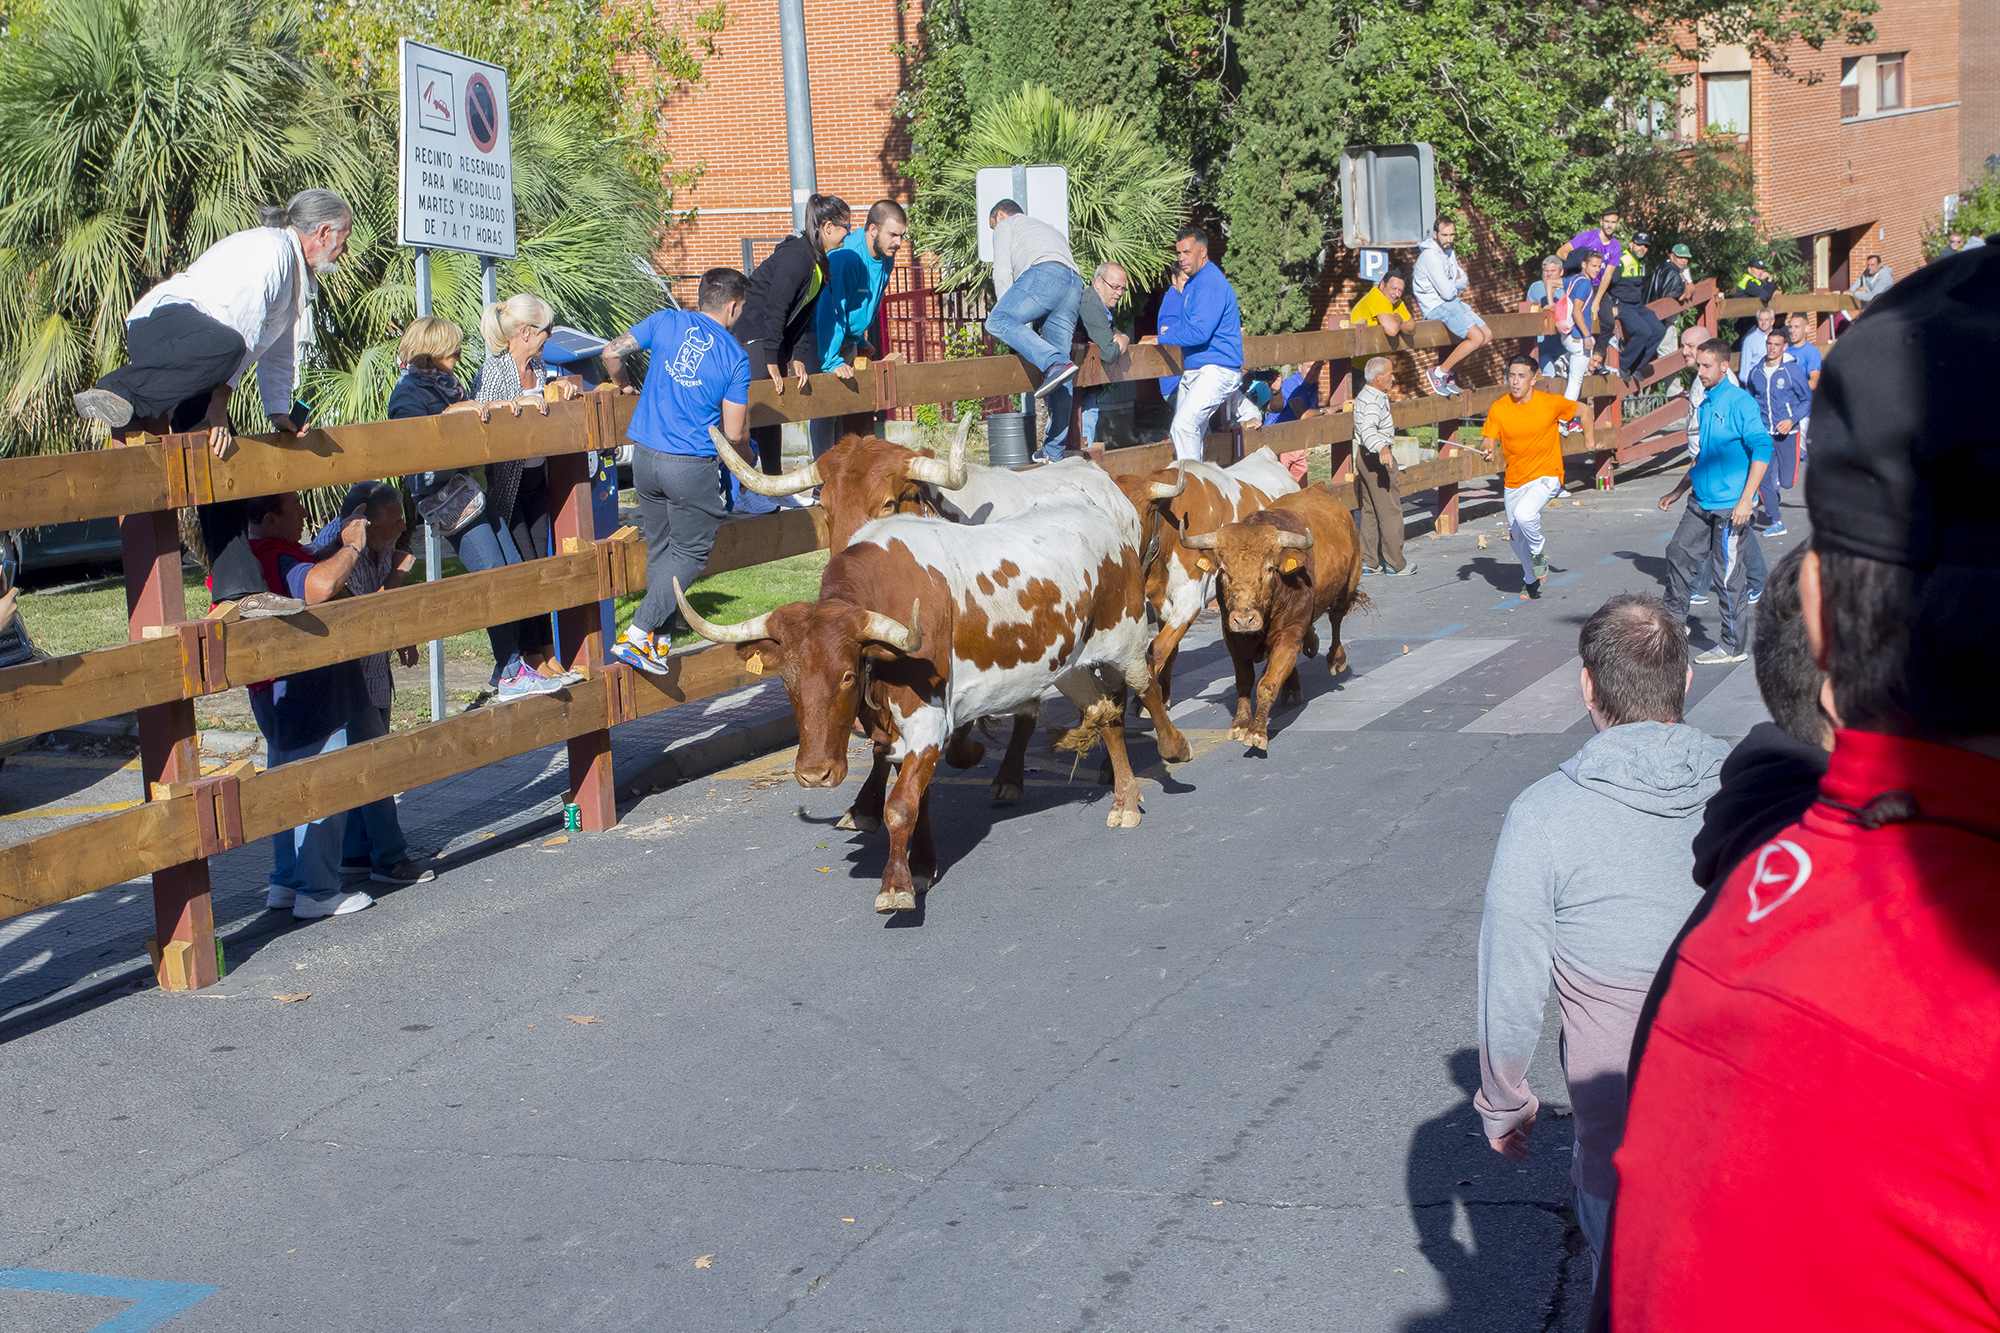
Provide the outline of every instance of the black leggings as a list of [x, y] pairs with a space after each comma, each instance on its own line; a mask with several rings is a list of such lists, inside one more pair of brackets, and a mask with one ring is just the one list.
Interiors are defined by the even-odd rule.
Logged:
[[[756, 447], [761, 470], [768, 475], [779, 475], [782, 471], [782, 425], [774, 424], [754, 427], [749, 432], [750, 438]], [[752, 385], [763, 382], [768, 376], [772, 362], [767, 355], [767, 346], [761, 339], [744, 344], [750, 360]], [[787, 373], [788, 367], [779, 365], [780, 374]]]

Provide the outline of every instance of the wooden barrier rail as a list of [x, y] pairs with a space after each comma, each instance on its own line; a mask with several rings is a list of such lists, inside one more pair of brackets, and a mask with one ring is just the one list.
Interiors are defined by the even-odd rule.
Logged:
[[[195, 988], [217, 979], [205, 861], [217, 852], [489, 762], [559, 742], [570, 743], [571, 791], [589, 829], [612, 824], [609, 726], [756, 683], [728, 647], [680, 653], [670, 676], [653, 677], [604, 661], [595, 604], [616, 587], [645, 587], [644, 549], [627, 530], [599, 543], [592, 532], [583, 454], [621, 439], [636, 400], [600, 391], [572, 402], [485, 423], [468, 414], [332, 428], [297, 438], [244, 436], [231, 459], [215, 460], [199, 435], [150, 438], [121, 449], [0, 461], [0, 529], [122, 514], [133, 643], [0, 672], [0, 741], [133, 709], [139, 710], [146, 805], [0, 847], [0, 918], [152, 873], [164, 985]], [[192, 504], [531, 457], [546, 456], [560, 555], [514, 567], [322, 605], [295, 617], [186, 628], [174, 510]], [[218, 690], [523, 616], [556, 613], [569, 664], [588, 678], [562, 693], [469, 713], [259, 773], [242, 766], [201, 777], [191, 701]], [[751, 421], [761, 425], [1032, 389], [1025, 361], [997, 357], [915, 365], [876, 363], [848, 382], [814, 375], [804, 393], [753, 385]], [[1253, 366], [1391, 354], [1453, 342], [1441, 323], [1414, 320], [1393, 340], [1374, 327], [1246, 339], [1246, 360]], [[706, 573], [743, 567], [824, 546], [825, 515], [807, 508], [723, 525]], [[1438, 489], [1455, 527], [1456, 484], [1497, 469], [1470, 450], [1402, 470], [1403, 493]], [[1091, 358], [1079, 380], [1084, 386], [1177, 373], [1179, 350], [1140, 344], [1108, 367]], [[1352, 417], [1332, 413], [1258, 431], [1256, 443], [1285, 451], [1348, 441]], [[1481, 413], [1501, 389], [1395, 404], [1397, 426], [1439, 423]], [[1638, 445], [1616, 431], [1622, 382], [1594, 376], [1585, 396], [1612, 398], [1602, 474]], [[1113, 472], [1152, 471], [1172, 460], [1170, 444], [1109, 451], [1103, 462]], [[1488, 321], [1497, 336], [1527, 338], [1553, 332], [1546, 315], [1496, 315]], [[1245, 447], [1238, 431], [1207, 436], [1205, 454], [1226, 463]], [[1712, 326], [1721, 305], [1707, 283], [1694, 294]], [[1680, 369], [1678, 353], [1655, 364], [1654, 381]]]

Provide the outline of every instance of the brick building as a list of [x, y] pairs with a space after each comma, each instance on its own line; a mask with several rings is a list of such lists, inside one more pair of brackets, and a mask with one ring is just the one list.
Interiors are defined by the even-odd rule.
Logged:
[[[777, 0], [730, 0], [728, 25], [718, 37], [718, 53], [703, 60], [704, 84], [674, 101], [664, 129], [678, 168], [702, 167], [696, 186], [678, 192], [677, 206], [696, 209], [695, 221], [671, 230], [661, 260], [664, 270], [681, 278], [676, 292], [691, 302], [694, 277], [716, 265], [743, 266], [745, 239], [759, 261], [792, 227]], [[902, 168], [909, 155], [909, 139], [894, 117], [894, 102], [908, 80], [899, 45], [914, 40], [917, 9], [882, 0], [809, 0], [805, 7], [818, 189], [843, 197], [859, 215], [877, 198], [910, 199]]]

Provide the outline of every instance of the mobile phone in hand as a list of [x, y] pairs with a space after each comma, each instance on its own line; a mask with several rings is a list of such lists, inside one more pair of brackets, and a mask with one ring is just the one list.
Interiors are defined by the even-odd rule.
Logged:
[[302, 431], [306, 429], [311, 418], [312, 408], [308, 403], [295, 398], [288, 414], [293, 423]]

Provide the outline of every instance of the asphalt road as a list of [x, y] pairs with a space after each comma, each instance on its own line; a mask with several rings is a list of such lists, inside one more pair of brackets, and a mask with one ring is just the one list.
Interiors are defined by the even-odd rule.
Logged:
[[[1492, 517], [1413, 547], [1417, 576], [1364, 581], [1378, 608], [1348, 623], [1354, 675], [1335, 690], [1318, 662], [1306, 665], [1307, 708], [1283, 713], [1267, 758], [1226, 743], [1227, 663], [1212, 635], [1183, 658], [1178, 712], [1198, 755], [1169, 774], [1139, 740], [1150, 776], [1140, 828], [1108, 831], [1094, 767], [1040, 758], [1024, 801], [1002, 810], [986, 799], [994, 759], [939, 786], [934, 815], [947, 870], [920, 914], [873, 913], [883, 842], [831, 827], [855, 790], [801, 791], [781, 755], [634, 804], [617, 832], [504, 847], [364, 913], [259, 938], [211, 992], [107, 996], [0, 1042], [0, 1265], [0, 1328], [80, 1333], [132, 1303], [131, 1280], [199, 1286], [146, 1288], [172, 1329], [742, 1330], [1579, 1329], [1588, 1303], [1589, 1258], [1567, 1215], [1569, 1124], [1551, 1022], [1533, 1076], [1546, 1113], [1522, 1167], [1489, 1151], [1472, 1110], [1475, 944], [1490, 849], [1512, 796], [1574, 752], [1588, 730], [1573, 686], [1576, 625], [1611, 592], [1657, 587], [1670, 518], [1651, 507], [1672, 475], [1566, 499], [1549, 515], [1552, 575], [1543, 598], [1526, 602]], [[1692, 720], [1737, 735], [1757, 713], [1747, 667], [1698, 670]]]

